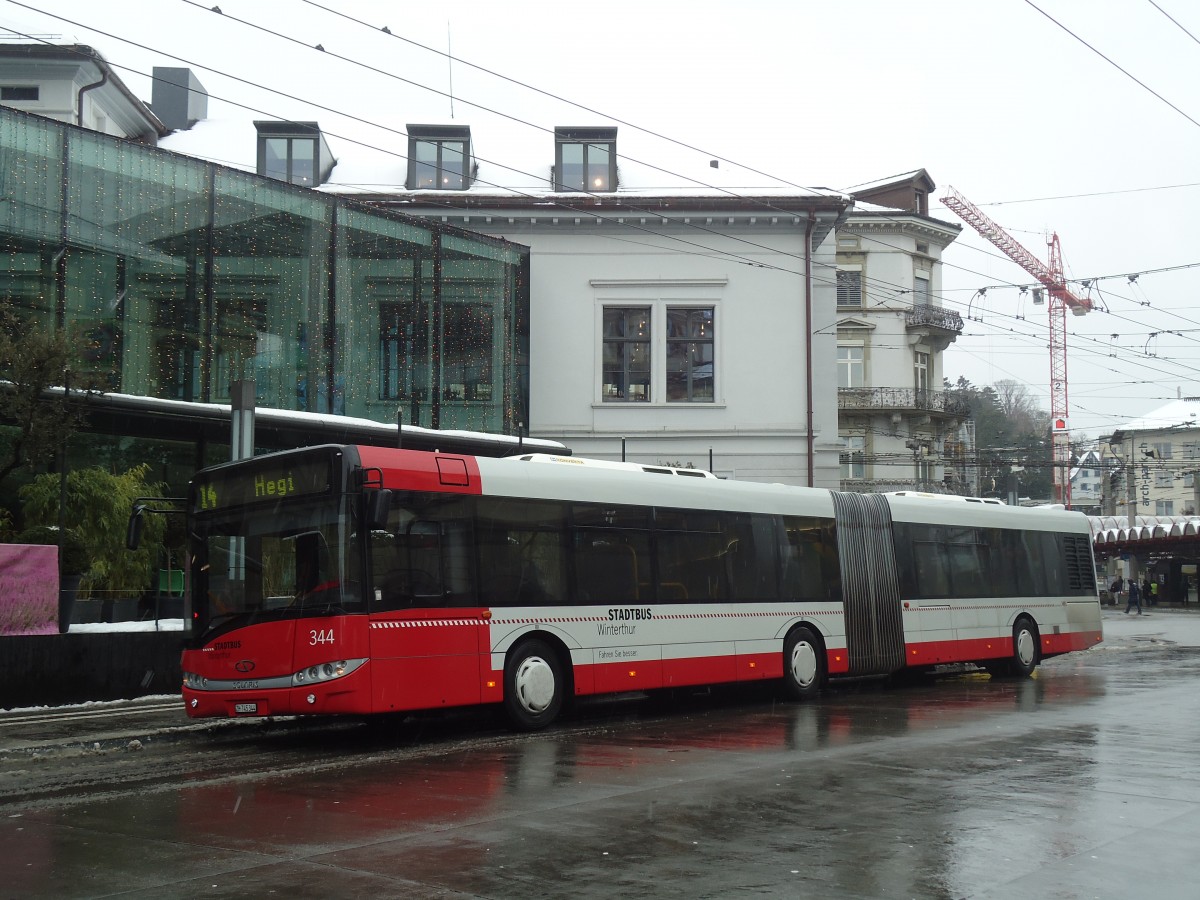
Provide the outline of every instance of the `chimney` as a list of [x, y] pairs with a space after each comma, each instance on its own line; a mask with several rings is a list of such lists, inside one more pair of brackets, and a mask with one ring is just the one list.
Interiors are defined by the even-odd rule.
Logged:
[[207, 115], [208, 94], [189, 68], [155, 66], [153, 70], [153, 78], [151, 107], [156, 116], [171, 130], [186, 130]]

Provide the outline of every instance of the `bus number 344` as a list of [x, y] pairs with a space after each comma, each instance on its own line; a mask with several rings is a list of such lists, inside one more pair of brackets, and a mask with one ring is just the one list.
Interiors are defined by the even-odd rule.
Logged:
[[327, 644], [331, 645], [335, 643], [334, 631], [333, 628], [325, 630], [311, 630], [309, 645], [314, 646]]

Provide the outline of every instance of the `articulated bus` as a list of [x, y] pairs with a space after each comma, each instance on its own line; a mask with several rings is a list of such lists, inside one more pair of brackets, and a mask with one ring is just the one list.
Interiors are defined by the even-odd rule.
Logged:
[[723, 480], [698, 470], [597, 461], [538, 453], [502, 458], [365, 446], [323, 445], [219, 465], [197, 473], [188, 495], [190, 630], [182, 661], [184, 702], [190, 717], [373, 714], [500, 703], [515, 727], [544, 728], [576, 697], [774, 679], [799, 699], [818, 693], [830, 677], [883, 675], [972, 662], [996, 675], [1028, 676], [1045, 657], [1089, 648], [1101, 640], [1101, 616], [1086, 517], [1056, 509], [1019, 509], [981, 500], [905, 494], [864, 494]]

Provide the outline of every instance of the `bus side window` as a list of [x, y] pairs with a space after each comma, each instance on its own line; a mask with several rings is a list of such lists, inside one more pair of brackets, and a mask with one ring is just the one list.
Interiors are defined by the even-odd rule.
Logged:
[[726, 527], [730, 540], [726, 553], [726, 559], [732, 600], [746, 602], [775, 601], [779, 599], [779, 565], [777, 559], [777, 519], [771, 516], [757, 515], [727, 514]]
[[785, 540], [782, 546], [782, 596], [786, 599], [810, 602], [841, 601], [840, 564], [833, 521], [812, 517], [789, 516], [783, 519]]
[[995, 586], [988, 577], [990, 566], [989, 547], [984, 543], [975, 528], [967, 527], [946, 528], [946, 552], [949, 572], [953, 581], [953, 592], [956, 597], [990, 597]]
[[483, 498], [479, 500], [477, 526], [480, 567], [480, 588], [484, 605], [505, 606], [540, 606], [563, 602], [564, 571], [563, 505], [554, 501]]
[[[627, 536], [593, 529], [578, 529], [576, 533], [575, 556], [577, 586], [576, 593], [579, 603], [599, 605], [618, 604], [635, 604], [641, 601], [639, 554], [633, 545], [625, 540]], [[645, 540], [645, 533], [640, 533], [641, 540]]]

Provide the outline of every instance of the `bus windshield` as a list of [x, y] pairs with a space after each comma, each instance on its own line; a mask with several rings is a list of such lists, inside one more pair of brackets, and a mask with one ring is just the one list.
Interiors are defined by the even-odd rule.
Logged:
[[193, 611], [196, 636], [275, 618], [342, 614], [364, 610], [357, 572], [358, 567], [347, 503], [326, 498], [229, 507], [215, 513], [197, 516], [193, 523]]

